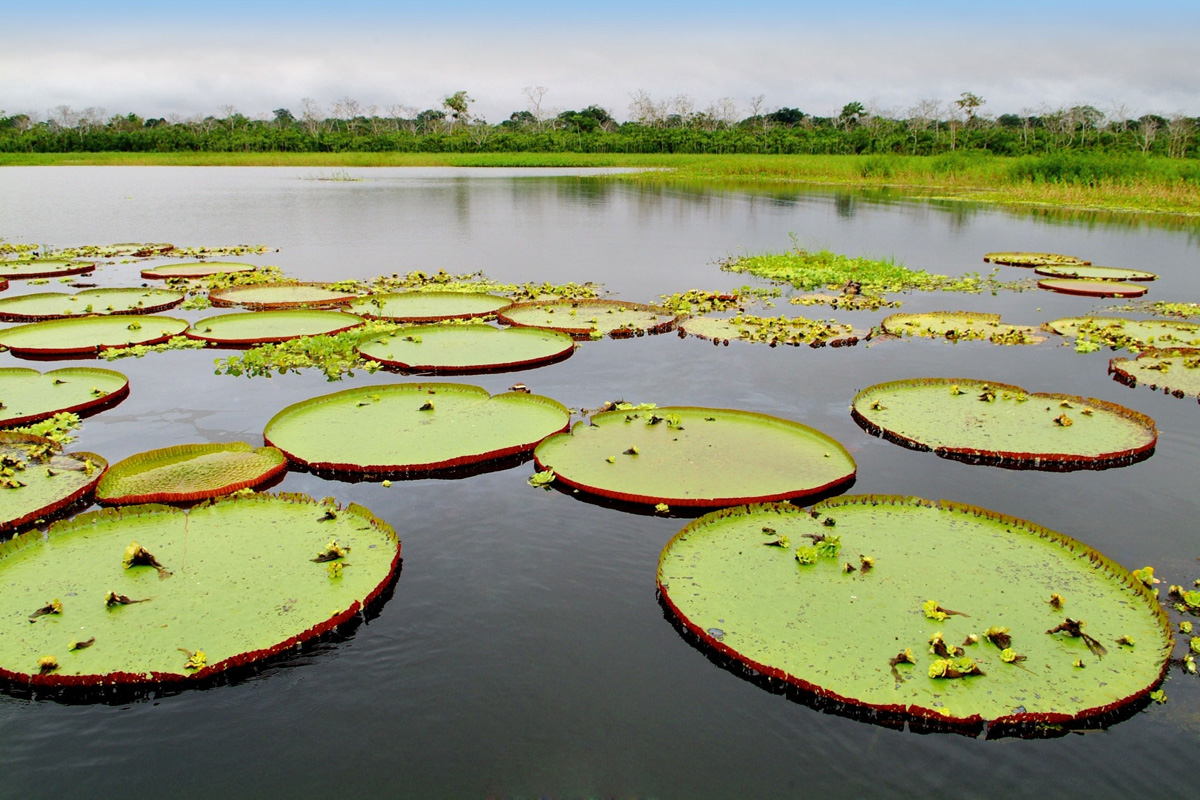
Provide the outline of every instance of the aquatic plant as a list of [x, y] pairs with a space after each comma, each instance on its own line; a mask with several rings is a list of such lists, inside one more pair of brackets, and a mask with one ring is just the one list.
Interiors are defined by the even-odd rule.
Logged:
[[99, 502], [110, 505], [128, 505], [140, 503], [188, 503], [234, 493], [242, 489], [259, 486], [283, 474], [287, 468], [287, 459], [279, 450], [269, 447], [255, 448], [244, 442], [178, 445], [139, 453], [111, 465], [96, 488], [96, 497]]
[[731, 339], [763, 344], [820, 347], [828, 345], [833, 347], [850, 346], [857, 344], [860, 338], [851, 325], [838, 324], [835, 320], [813, 320], [802, 317], [762, 317], [745, 314], [739, 314], [730, 318], [694, 316], [685, 319], [679, 324], [680, 335], [690, 335], [713, 341], [727, 343]]
[[0, 260], [0, 277], [6, 280], [25, 280], [84, 274], [92, 272], [97, 268], [95, 262], [76, 261], [53, 259], [30, 259], [28, 260]]
[[557, 331], [535, 328], [511, 328], [501, 329], [485, 324], [454, 325], [427, 325], [407, 327], [392, 332], [361, 339], [357, 349], [360, 356], [371, 361], [405, 370], [436, 373], [461, 373], [514, 370], [559, 361], [572, 355], [577, 347], [571, 336]]
[[1125, 298], [1138, 297], [1146, 294], [1147, 290], [1146, 286], [1114, 280], [1047, 278], [1036, 282], [1039, 288], [1060, 293], [1096, 297], [1118, 297]]
[[112, 315], [90, 317], [59, 319], [25, 324], [0, 331], [0, 346], [7, 347], [14, 355], [25, 357], [79, 355], [94, 355], [108, 348], [140, 344], [145, 345], [161, 343], [182, 332], [189, 326], [185, 320], [155, 315]]
[[280, 342], [307, 336], [334, 334], [357, 327], [364, 322], [361, 317], [337, 311], [314, 309], [282, 309], [267, 311], [239, 312], [204, 318], [196, 322], [184, 332], [185, 336], [212, 344], [221, 345], [241, 346]]
[[511, 304], [511, 300], [504, 296], [482, 292], [460, 291], [410, 291], [373, 294], [357, 300], [349, 305], [346, 311], [367, 318], [409, 323], [428, 323], [451, 319], [467, 319], [488, 316]]
[[583, 300], [565, 299], [515, 303], [497, 312], [497, 318], [506, 325], [543, 328], [562, 332], [581, 339], [609, 337], [622, 338], [663, 333], [674, 329], [680, 316], [661, 307], [615, 300], [599, 299]]
[[1060, 318], [1044, 324], [1046, 329], [1060, 335], [1076, 337], [1077, 342], [1087, 342], [1116, 349], [1122, 348], [1140, 352], [1151, 347], [1163, 348], [1176, 347], [1200, 347], [1200, 324], [1174, 320], [1160, 320], [1152, 319], [1136, 320], [1117, 317], [1085, 316]]
[[881, 328], [886, 332], [897, 336], [913, 335], [935, 338], [944, 338], [951, 341], [972, 340], [984, 340], [1003, 345], [1024, 344], [1034, 344], [1043, 341], [1045, 337], [1038, 336], [1033, 328], [1002, 323], [999, 315], [979, 312], [939, 311], [919, 313], [899, 313], [888, 316], [881, 322]]
[[142, 278], [163, 280], [172, 279], [182, 279], [189, 280], [221, 274], [241, 273], [254, 271], [259, 268], [250, 264], [231, 262], [207, 261], [201, 262], [178, 264], [168, 264], [141, 270], [140, 274]]
[[1177, 397], [1194, 396], [1200, 399], [1200, 348], [1149, 348], [1140, 353], [1135, 359], [1117, 357], [1110, 360], [1108, 370], [1115, 380], [1130, 386], [1136, 386], [1139, 382]]
[[1034, 269], [1035, 274], [1048, 277], [1093, 280], [1132, 281], [1151, 281], [1156, 280], [1158, 276], [1154, 273], [1142, 270], [1112, 267], [1075, 264], [1050, 264], [1038, 266]]
[[52, 417], [61, 412], [94, 411], [114, 405], [129, 395], [128, 379], [122, 374], [111, 370], [92, 368], [64, 368], [43, 373], [29, 368], [1, 368], [0, 373], [0, 428], [23, 425]]
[[215, 289], [209, 292], [209, 299], [213, 306], [224, 307], [238, 306], [256, 310], [268, 310], [301, 307], [315, 308], [347, 305], [357, 298], [356, 294], [333, 288], [326, 284], [281, 282], [277, 283], [233, 285], [227, 288]]
[[53, 292], [28, 294], [0, 300], [0, 321], [27, 322], [93, 315], [126, 314], [154, 314], [176, 307], [184, 301], [183, 293], [161, 289], [128, 288], [92, 289], [72, 294]]
[[992, 252], [985, 255], [982, 259], [986, 262], [1011, 266], [1032, 268], [1053, 265], [1069, 265], [1088, 266], [1092, 263], [1074, 256], [1054, 253], [1022, 252]]
[[101, 478], [108, 463], [100, 456], [87, 452], [63, 454], [59, 445], [49, 438], [26, 433], [0, 432], [0, 534], [14, 531], [57, 512], [89, 494]]

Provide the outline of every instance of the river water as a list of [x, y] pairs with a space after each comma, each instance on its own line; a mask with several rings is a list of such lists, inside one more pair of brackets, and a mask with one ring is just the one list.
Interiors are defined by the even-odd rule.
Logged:
[[[491, 796], [826, 797], [1029, 794], [1104, 797], [1147, 791], [1163, 796], [1189, 792], [1200, 724], [1198, 683], [1175, 671], [1164, 687], [1170, 699], [1107, 729], [1044, 740], [990, 740], [899, 731], [811, 709], [715, 664], [677, 633], [655, 599], [658, 552], [686, 520], [635, 514], [528, 487], [528, 465], [461, 478], [355, 484], [291, 472], [278, 489], [360, 503], [394, 526], [403, 541], [403, 570], [390, 601], [354, 632], [220, 686], [115, 703], [76, 703], [0, 694], [0, 796], [361, 796], [466, 797]], [[1158, 271], [1149, 299], [1200, 300], [1200, 239], [1197, 226], [1013, 213], [986, 207], [804, 189], [764, 191], [643, 187], [577, 171], [384, 169], [332, 173], [318, 169], [13, 167], [0, 170], [0, 238], [56, 246], [141, 241], [197, 246], [264, 243], [273, 251], [247, 260], [318, 281], [415, 271], [483, 272], [501, 281], [600, 281], [613, 297], [644, 302], [691, 288], [723, 291], [754, 280], [719, 270], [726, 256], [803, 246], [899, 260], [911, 267], [954, 275], [987, 270], [981, 255], [994, 250], [1065, 251], [1101, 264]], [[1116, 383], [1105, 374], [1110, 352], [1078, 354], [1055, 338], [1031, 348], [910, 339], [835, 350], [729, 344], [665, 336], [587, 342], [567, 361], [518, 374], [461, 378], [498, 393], [517, 380], [576, 409], [612, 399], [754, 410], [810, 424], [842, 442], [859, 463], [854, 493], [908, 494], [973, 504], [1030, 520], [1082, 540], [1131, 569], [1148, 564], [1176, 584], [1200, 578], [1200, 439], [1197, 402]], [[1155, 418], [1161, 435], [1153, 457], [1125, 468], [1067, 473], [1000, 470], [906, 450], [862, 432], [847, 412], [853, 394], [871, 383], [916, 376], [972, 377], [1116, 401]], [[101, 364], [130, 376], [130, 398], [86, 422], [74, 447], [116, 460], [143, 450], [188, 442], [259, 441], [266, 421], [287, 404], [338, 389], [404, 379], [378, 372], [330, 384], [314, 373], [251, 379], [213, 375], [214, 352], [180, 351]], [[993, 310], [1026, 325], [1109, 307], [1110, 301], [1031, 292], [902, 295], [903, 310]], [[780, 303], [774, 313], [804, 313], [870, 326], [889, 311], [844, 313]], [[139, 264], [113, 264], [95, 273], [100, 286], [137, 285]], [[14, 284], [4, 295], [60, 288]], [[6, 353], [0, 366], [30, 366]], [[167, 312], [192, 319], [216, 312]], [[1029, 274], [1003, 267], [1005, 280]]]

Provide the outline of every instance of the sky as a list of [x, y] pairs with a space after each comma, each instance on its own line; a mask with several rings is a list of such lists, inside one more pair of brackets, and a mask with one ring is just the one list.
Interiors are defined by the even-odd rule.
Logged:
[[738, 3], [612, 0], [584, 5], [515, 0], [503, 4], [468, 0], [435, 2], [224, 0], [204, 2], [42, 0], [36, 3], [0, 0], [0, 111], [46, 119], [58, 105], [151, 117], [224, 116], [230, 107], [253, 119], [286, 107], [298, 116], [305, 97], [325, 111], [347, 97], [382, 114], [392, 107], [439, 108], [444, 97], [464, 89], [474, 101], [471, 113], [495, 124], [530, 106], [525, 87], [543, 87], [542, 114], [598, 104], [623, 121], [635, 94], [701, 111], [727, 98], [744, 117], [760, 95], [762, 111], [791, 107], [830, 117], [851, 101], [903, 116], [922, 99], [949, 103], [968, 90], [987, 101], [981, 111], [995, 115], [1089, 104], [1111, 115], [1200, 113], [1200, 3], [1168, 0], [1138, 7], [1133, 2], [1022, 0], [983, 4], [926, 0], [831, 2], [748, 0]]

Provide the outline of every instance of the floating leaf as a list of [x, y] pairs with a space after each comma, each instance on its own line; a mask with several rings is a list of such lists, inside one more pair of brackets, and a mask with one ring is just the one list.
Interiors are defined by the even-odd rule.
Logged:
[[513, 303], [510, 299], [500, 295], [467, 291], [415, 291], [377, 294], [358, 299], [346, 309], [352, 313], [369, 318], [411, 323], [428, 323], [452, 319], [464, 319], [490, 315]]
[[162, 289], [124, 288], [86, 290], [73, 294], [53, 292], [28, 294], [0, 300], [0, 320], [20, 322], [27, 322], [79, 316], [116, 314], [154, 314], [177, 306], [185, 300], [183, 293]]
[[92, 262], [45, 259], [41, 260], [26, 260], [6, 261], [0, 260], [0, 278], [8, 280], [19, 280], [55, 277], [88, 273], [95, 270], [96, 264]]
[[1036, 267], [1052, 265], [1071, 265], [1088, 266], [1091, 262], [1082, 260], [1074, 256], [1061, 254], [1029, 252], [993, 252], [985, 255], [983, 259], [986, 262], [1019, 267]]
[[1156, 280], [1158, 276], [1154, 273], [1140, 270], [1100, 266], [1094, 266], [1078, 264], [1055, 264], [1035, 267], [1035, 274], [1048, 277], [1093, 280], [1126, 281], [1151, 281]]
[[324, 284], [268, 284], [237, 286], [211, 291], [209, 297], [212, 305], [220, 307], [240, 306], [260, 310], [278, 309], [301, 306], [320, 307], [346, 305], [358, 298], [356, 294], [335, 290]]
[[42, 373], [32, 368], [0, 368], [0, 426], [7, 427], [23, 425], [52, 417], [57, 413], [93, 411], [116, 404], [129, 395], [127, 376], [111, 370], [95, 368], [65, 368]]
[[576, 345], [570, 335], [556, 331], [534, 328], [511, 328], [501, 329], [485, 324], [431, 325], [409, 327], [363, 340], [358, 347], [358, 352], [363, 358], [407, 370], [440, 373], [458, 373], [515, 370], [554, 362], [572, 356]]
[[1177, 397], [1194, 396], [1200, 399], [1200, 348], [1150, 348], [1139, 354], [1136, 359], [1114, 358], [1110, 360], [1108, 370], [1116, 380], [1131, 387], [1143, 382], [1152, 389], [1161, 388], [1164, 392]]
[[[94, 512], [51, 526], [45, 540], [37, 531], [0, 546], [0, 676], [17, 683], [64, 686], [173, 682], [201, 678], [284, 651], [351, 619], [384, 592], [399, 563], [400, 544], [392, 528], [353, 504], [331, 520], [321, 518], [322, 504], [298, 495], [257, 495], [224, 500], [185, 512], [168, 506], [146, 505]], [[83, 630], [101, 643], [70, 655], [51, 676], [31, 671], [39, 654], [63, 649], [72, 633]], [[354, 552], [353, 564], [337, 582], [310, 559], [332, 537]], [[170, 580], [160, 580], [153, 569], [124, 569], [120, 556], [133, 538], [175, 573]], [[62, 613], [30, 625], [20, 613], [32, 597], [69, 596]]]
[[[1021, 387], [969, 379], [919, 378], [878, 384], [862, 390], [853, 400], [852, 416], [866, 431], [915, 450], [932, 450], [942, 457], [1008, 467], [1065, 470], [1124, 465], [1151, 455], [1158, 435], [1152, 418], [1114, 403], [1071, 395], [1044, 393], [1027, 394]], [[1060, 403], [1064, 402], [1091, 412], [1067, 419]]]
[[714, 341], [740, 340], [755, 343], [764, 343], [773, 346], [780, 344], [819, 347], [827, 345], [837, 347], [857, 344], [859, 339], [852, 326], [839, 324], [833, 321], [813, 320], [802, 317], [791, 318], [784, 316], [774, 318], [749, 315], [740, 315], [730, 318], [697, 316], [686, 318], [680, 325], [680, 332]]
[[[834, 490], [854, 481], [855, 461], [837, 441], [814, 429], [792, 421], [747, 411], [669, 406], [651, 411], [613, 410], [592, 415], [590, 422], [578, 422], [570, 432], [549, 438], [537, 447], [534, 456], [539, 469], [553, 468], [559, 483], [609, 498], [632, 503], [667, 503], [673, 507], [714, 507], [754, 501], [803, 498]], [[676, 416], [679, 424], [653, 424], [653, 417]], [[609, 455], [622, 452], [637, 455], [608, 462]]]
[[505, 324], [524, 327], [537, 327], [560, 331], [577, 338], [593, 338], [607, 335], [613, 338], [622, 338], [667, 332], [675, 328], [679, 318], [674, 312], [656, 306], [605, 299], [561, 300], [516, 303], [497, 313], [498, 319]]
[[[819, 503], [811, 511], [835, 516], [845, 545], [874, 552], [877, 566], [867, 575], [844, 572], [838, 561], [823, 559], [799, 569], [788, 553], [760, 545], [764, 524], [797, 539], [823, 527], [811, 514], [782, 503], [714, 511], [686, 527], [665, 546], [659, 563], [658, 586], [665, 605], [684, 627], [708, 646], [760, 673], [840, 703], [936, 722], [1004, 728], [1020, 724], [1065, 723], [1100, 716], [1146, 696], [1164, 674], [1173, 643], [1167, 618], [1155, 599], [1128, 571], [1081, 543], [1033, 523], [965, 505], [891, 496], [850, 496]], [[997, 648], [972, 651], [971, 660], [984, 674], [971, 675], [954, 661], [958, 676], [951, 691], [945, 685], [951, 671], [930, 678], [929, 669], [938, 657], [924, 644], [938, 631], [946, 642], [964, 641], [984, 620], [1008, 628], [1024, 656], [1026, 669], [1007, 669]], [[1095, 659], [1082, 639], [1045, 634], [1064, 618], [1044, 601], [1052, 586], [1072, 586], [1072, 603], [1096, 636], [1134, 635], [1140, 644]], [[933, 597], [965, 614], [934, 622], [919, 611], [924, 600]], [[914, 670], [896, 673], [898, 647], [916, 653]], [[716, 626], [723, 632], [719, 641], [707, 631]], [[1071, 666], [1082, 657], [1088, 670]]]
[[1120, 281], [1046, 278], [1037, 282], [1038, 287], [1044, 289], [1060, 293], [1093, 297], [1138, 297], [1146, 294], [1147, 290], [1145, 286]]
[[232, 313], [205, 318], [193, 324], [184, 334], [190, 338], [225, 345], [250, 345], [281, 342], [306, 336], [333, 334], [359, 326], [364, 321], [360, 317], [338, 311], [301, 309], [285, 309], [281, 310]]
[[151, 502], [174, 503], [192, 502], [233, 493], [244, 488], [259, 486], [282, 474], [287, 468], [287, 460], [280, 451], [272, 447], [255, 448], [244, 442], [228, 443], [188, 444], [153, 450], [131, 456], [112, 465], [96, 489], [97, 500], [105, 504], [122, 505]]
[[89, 494], [100, 480], [108, 462], [94, 453], [80, 452], [63, 455], [51, 439], [25, 434], [0, 432], [0, 482], [0, 533], [6, 533], [19, 528], [39, 518], [47, 517]]
[[188, 279], [206, 277], [219, 274], [249, 272], [258, 269], [254, 265], [229, 262], [198, 262], [196, 263], [171, 264], [145, 269], [140, 272], [142, 278], [151, 279]]
[[482, 387], [439, 383], [403, 383], [357, 388], [310, 399], [285, 408], [268, 421], [264, 435], [267, 443], [280, 448], [292, 461], [320, 470], [380, 474], [447, 469], [526, 453], [548, 435], [566, 429], [570, 414], [564, 406], [552, 399], [528, 393], [512, 392], [490, 396]]
[[52, 320], [21, 325], [0, 331], [0, 346], [8, 347], [15, 355], [25, 357], [83, 355], [92, 355], [108, 348], [157, 344], [183, 332], [189, 326], [185, 320], [162, 316], [143, 316], [113, 315], [107, 316]]
[[1115, 348], [1126, 348], [1139, 352], [1152, 347], [1200, 347], [1200, 324], [1176, 320], [1136, 320], [1114, 317], [1084, 316], [1062, 318], [1046, 323], [1045, 327], [1055, 333], [1066, 336], [1075, 336], [1081, 341], [1087, 341]]
[[998, 344], [1033, 344], [1043, 341], [1044, 337], [1038, 336], [1033, 328], [1002, 323], [1000, 315], [976, 312], [940, 311], [919, 313], [899, 313], [888, 316], [882, 321], [881, 326], [885, 332], [898, 336], [911, 335], [933, 338], [945, 338], [952, 341], [967, 340], [986, 340]]

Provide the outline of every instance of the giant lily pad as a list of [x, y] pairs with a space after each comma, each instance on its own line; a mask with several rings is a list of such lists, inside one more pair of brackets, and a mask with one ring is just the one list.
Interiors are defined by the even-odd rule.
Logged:
[[590, 422], [578, 422], [569, 433], [550, 437], [535, 449], [535, 460], [540, 470], [551, 470], [563, 485], [624, 502], [690, 507], [718, 507], [747, 502], [804, 498], [836, 490], [853, 482], [856, 470], [854, 459], [838, 442], [813, 428], [788, 420], [747, 411], [685, 407], [668, 407], [649, 409], [612, 410], [593, 415]]
[[187, 503], [219, 496], [265, 483], [287, 471], [287, 459], [278, 449], [270, 447], [255, 448], [245, 442], [179, 445], [140, 453], [113, 464], [96, 488], [96, 499], [105, 504], [122, 505], [142, 503]]
[[168, 279], [177, 278], [188, 279], [206, 277], [218, 274], [248, 272], [257, 269], [254, 265], [241, 263], [227, 262], [195, 262], [197, 263], [170, 264], [141, 270], [141, 277], [148, 279]]
[[214, 290], [208, 295], [212, 305], [220, 307], [238, 306], [259, 310], [299, 307], [328, 307], [348, 304], [357, 298], [356, 294], [334, 290], [320, 284], [298, 284], [262, 284], [238, 286]]
[[1093, 280], [1132, 281], [1152, 281], [1157, 279], [1158, 275], [1147, 271], [1123, 268], [1100, 266], [1093, 266], [1078, 264], [1054, 264], [1035, 267], [1035, 274], [1048, 277]]
[[1117, 404], [1095, 399], [1056, 393], [1028, 393], [1020, 387], [971, 379], [921, 378], [877, 384], [859, 392], [852, 402], [852, 417], [867, 431], [913, 449], [932, 450], [941, 457], [1013, 467], [1066, 470], [1124, 465], [1149, 456], [1158, 438], [1153, 419]]
[[56, 444], [47, 438], [25, 434], [0, 432], [0, 533], [5, 533], [52, 514], [89, 494], [101, 478], [107, 462], [96, 454], [85, 452], [62, 454]]
[[478, 292], [456, 292], [415, 291], [379, 294], [359, 299], [346, 309], [363, 317], [402, 322], [419, 323], [434, 322], [451, 319], [465, 319], [489, 315], [511, 304], [511, 300], [503, 296]]
[[1126, 570], [1078, 541], [1027, 521], [960, 504], [890, 496], [847, 496], [814, 506], [810, 514], [785, 504], [733, 508], [712, 513], [683, 528], [663, 549], [657, 583], [665, 604], [690, 632], [716, 651], [774, 679], [785, 681], [833, 702], [912, 719], [981, 727], [985, 721], [1002, 729], [1020, 725], [1063, 724], [1099, 717], [1146, 696], [1165, 673], [1172, 642], [1168, 621], [1152, 593]]
[[576, 345], [569, 335], [556, 331], [534, 328], [514, 328], [500, 329], [484, 324], [442, 326], [436, 325], [408, 327], [394, 333], [369, 338], [358, 345], [358, 352], [364, 358], [408, 370], [442, 373], [458, 373], [515, 370], [558, 361], [572, 355]]
[[259, 495], [224, 500], [186, 512], [169, 506], [145, 505], [94, 512], [52, 526], [44, 540], [40, 533], [19, 537], [0, 547], [0, 676], [16, 683], [68, 687], [190, 681], [200, 682], [229, 668], [267, 658], [346, 622], [385, 592], [399, 562], [400, 544], [393, 529], [358, 505], [343, 509], [298, 495]]
[[217, 344], [241, 345], [280, 342], [301, 337], [337, 333], [363, 324], [362, 318], [337, 311], [305, 309], [283, 309], [285, 310], [230, 313], [202, 319], [190, 327], [185, 333], [190, 338], [202, 340]]
[[674, 328], [680, 318], [674, 312], [655, 306], [603, 299], [525, 302], [513, 304], [497, 314], [500, 321], [510, 325], [546, 328], [563, 332], [578, 338], [597, 338], [607, 335], [613, 338], [622, 338], [667, 332]]
[[1139, 351], [1152, 347], [1200, 347], [1200, 324], [1177, 320], [1159, 320], [1155, 319], [1137, 320], [1113, 317], [1086, 316], [1061, 318], [1047, 323], [1046, 327], [1055, 333], [1102, 345]]
[[161, 289], [127, 288], [88, 289], [72, 294], [53, 292], [29, 294], [0, 300], [0, 320], [24, 322], [54, 319], [77, 316], [119, 314], [154, 314], [177, 306], [184, 301], [183, 293]]
[[185, 320], [162, 316], [142, 316], [113, 315], [44, 321], [14, 327], [0, 332], [0, 346], [7, 347], [17, 356], [60, 356], [93, 354], [107, 348], [128, 346], [136, 344], [147, 345], [160, 343], [182, 333], [189, 325]]
[[1049, 265], [1090, 265], [1091, 262], [1069, 255], [1050, 253], [1024, 252], [993, 252], [985, 255], [983, 260], [987, 262], [1012, 266], [1032, 268]]
[[858, 337], [851, 326], [824, 320], [812, 320], [802, 317], [791, 318], [784, 316], [774, 318], [749, 315], [739, 315], [731, 318], [696, 316], [686, 318], [679, 324], [680, 330], [687, 334], [714, 341], [742, 340], [754, 343], [764, 343], [773, 346], [780, 344], [796, 346], [804, 344], [814, 347], [829, 345], [836, 347], [858, 344]]
[[513, 392], [491, 396], [482, 388], [468, 385], [437, 383], [406, 383], [361, 387], [306, 400], [283, 409], [268, 422], [264, 434], [266, 443], [279, 448], [293, 461], [316, 470], [384, 474], [451, 469], [529, 452], [543, 438], [566, 428], [571, 413], [558, 402], [542, 396]]
[[0, 277], [13, 280], [37, 279], [89, 273], [95, 270], [97, 265], [93, 262], [44, 259], [35, 260], [0, 261]]
[[945, 338], [952, 341], [967, 340], [987, 340], [997, 344], [1032, 344], [1044, 341], [1044, 337], [1037, 336], [1033, 328], [1002, 323], [1000, 315], [975, 312], [948, 311], [946, 312], [899, 313], [888, 316], [881, 323], [882, 330], [894, 335], [913, 335], [934, 338]]
[[27, 368], [2, 368], [0, 372], [0, 426], [9, 427], [27, 424], [51, 417], [60, 412], [81, 412], [109, 406], [121, 401], [129, 394], [128, 379], [123, 374], [111, 370], [94, 368], [66, 368], [43, 373]]
[[1142, 383], [1153, 389], [1161, 388], [1164, 392], [1178, 397], [1193, 396], [1200, 398], [1200, 348], [1169, 348], [1161, 349], [1151, 348], [1139, 354], [1136, 359], [1112, 358], [1109, 364], [1109, 373], [1113, 375], [1114, 379], [1131, 386]]
[[1038, 281], [1038, 287], [1044, 289], [1060, 293], [1096, 297], [1138, 297], [1146, 294], [1147, 290], [1145, 286], [1120, 281], [1048, 278]]

